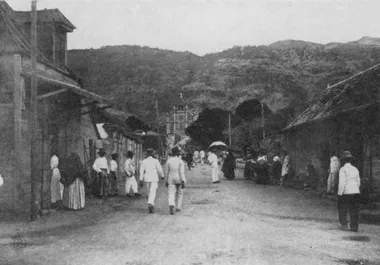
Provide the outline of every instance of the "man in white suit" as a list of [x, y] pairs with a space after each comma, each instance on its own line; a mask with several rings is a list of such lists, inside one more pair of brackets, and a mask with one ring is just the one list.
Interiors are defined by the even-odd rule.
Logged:
[[149, 213], [154, 213], [154, 205], [155, 201], [156, 193], [158, 187], [159, 177], [164, 178], [163, 170], [159, 160], [153, 157], [154, 151], [153, 149], [147, 149], [147, 158], [143, 160], [140, 166], [140, 187], [143, 187], [144, 181], [148, 192], [148, 205]]
[[[166, 185], [168, 188], [168, 197], [170, 214], [173, 215], [175, 206], [177, 212], [181, 211], [183, 195], [183, 190], [185, 187], [186, 180], [185, 175], [184, 163], [180, 157], [180, 150], [177, 146], [172, 149], [172, 156], [167, 162], [165, 166], [166, 176], [165, 174]], [[177, 200], [177, 205], [175, 204]]]

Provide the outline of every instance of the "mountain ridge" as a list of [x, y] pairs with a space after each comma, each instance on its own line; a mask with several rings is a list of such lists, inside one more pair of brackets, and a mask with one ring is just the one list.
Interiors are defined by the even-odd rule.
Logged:
[[331, 85], [380, 62], [380, 38], [364, 37], [354, 42], [321, 44], [297, 40], [286, 40], [275, 42], [266, 46], [236, 46], [220, 52], [200, 56], [190, 52], [183, 52], [131, 45], [105, 46], [99, 49], [77, 49], [68, 51], [69, 67], [83, 79], [84, 86], [93, 88], [93, 92], [112, 98], [118, 109], [136, 113], [150, 122], [154, 122], [156, 118], [154, 109], [155, 101], [159, 101], [160, 121], [164, 125], [166, 115], [171, 111], [171, 107], [178, 99], [178, 94], [182, 93], [193, 109], [199, 112], [206, 108], [220, 108], [232, 111], [245, 100], [259, 99], [266, 103], [274, 112], [293, 107], [296, 114], [300, 112], [311, 102], [317, 98], [327, 85]]

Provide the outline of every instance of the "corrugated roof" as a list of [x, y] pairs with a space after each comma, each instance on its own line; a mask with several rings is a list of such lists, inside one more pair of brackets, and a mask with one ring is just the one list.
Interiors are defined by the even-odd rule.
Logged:
[[380, 63], [370, 68], [332, 86], [327, 88], [320, 99], [309, 107], [288, 125], [284, 130], [285, 131], [306, 124], [330, 117], [335, 116], [336, 114], [352, 110], [358, 110], [367, 106], [380, 103]]
[[[72, 32], [75, 28], [75, 26], [57, 9], [45, 9], [43, 10], [38, 10], [37, 13], [37, 21], [40, 22], [55, 22], [63, 24], [67, 29], [68, 31]], [[14, 13], [17, 19], [18, 20], [22, 23], [30, 22], [31, 20], [31, 12], [29, 11], [15, 11]]]

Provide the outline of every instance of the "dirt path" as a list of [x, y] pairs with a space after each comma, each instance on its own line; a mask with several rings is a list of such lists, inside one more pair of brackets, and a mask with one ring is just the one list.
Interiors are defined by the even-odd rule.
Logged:
[[168, 213], [167, 190], [161, 183], [156, 204], [157, 212], [153, 214], [147, 214], [146, 199], [115, 198], [108, 201], [92, 200], [86, 210], [78, 212], [61, 212], [20, 228], [16, 234], [3, 230], [6, 225], [1, 224], [0, 241], [0, 264], [37, 264], [104, 265], [109, 264], [132, 265], [189, 264], [193, 265], [210, 264], [292, 264], [380, 264], [380, 227], [372, 225], [361, 225], [359, 234], [337, 230], [336, 210], [333, 202], [315, 197], [306, 192], [271, 186], [264, 187], [242, 179], [231, 181], [224, 181], [220, 184], [211, 184], [208, 166], [200, 166], [187, 172], [189, 183], [185, 191], [183, 212], [171, 217]]

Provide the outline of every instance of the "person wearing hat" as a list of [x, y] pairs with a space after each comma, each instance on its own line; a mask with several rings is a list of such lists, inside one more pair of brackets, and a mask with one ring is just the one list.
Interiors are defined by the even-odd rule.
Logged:
[[128, 151], [127, 154], [127, 158], [124, 165], [124, 170], [126, 175], [125, 192], [128, 197], [131, 197], [130, 193], [129, 195], [131, 188], [133, 192], [135, 197], [139, 197], [140, 195], [138, 192], [138, 187], [137, 182], [135, 177], [136, 173], [136, 166], [134, 161], [133, 158], [134, 155], [132, 151]]
[[95, 161], [93, 165], [93, 169], [97, 172], [98, 176], [98, 181], [99, 195], [102, 199], [103, 198], [108, 196], [109, 188], [108, 181], [108, 175], [110, 172], [109, 165], [108, 167], [108, 162], [105, 156], [106, 153], [103, 148], [98, 151], [99, 156]]
[[[180, 150], [177, 146], [172, 149], [172, 156], [165, 165], [165, 170], [166, 174], [165, 175], [166, 187], [168, 187], [168, 191], [169, 211], [171, 215], [173, 215], [175, 206], [177, 212], [181, 211], [183, 196], [183, 190], [185, 187], [186, 180], [185, 175], [184, 163], [180, 157]], [[175, 204], [177, 200], [177, 205]]]
[[142, 161], [140, 167], [140, 187], [144, 187], [144, 181], [148, 192], [148, 205], [149, 213], [154, 213], [154, 206], [157, 188], [158, 188], [159, 177], [163, 178], [164, 176], [162, 167], [158, 159], [153, 157], [154, 153], [154, 149], [147, 149], [147, 158]]
[[208, 158], [209, 164], [210, 162], [211, 167], [212, 183], [217, 184], [215, 183], [220, 183], [218, 175], [219, 175], [218, 158], [215, 152], [215, 149], [211, 149], [213, 150], [210, 150], [210, 154]]
[[344, 230], [348, 230], [347, 221], [347, 215], [349, 212], [350, 218], [350, 231], [358, 232], [359, 207], [360, 199], [360, 177], [359, 172], [357, 168], [351, 164], [354, 158], [349, 151], [344, 151], [341, 160], [342, 167], [339, 171], [338, 198], [339, 221], [342, 229]]

